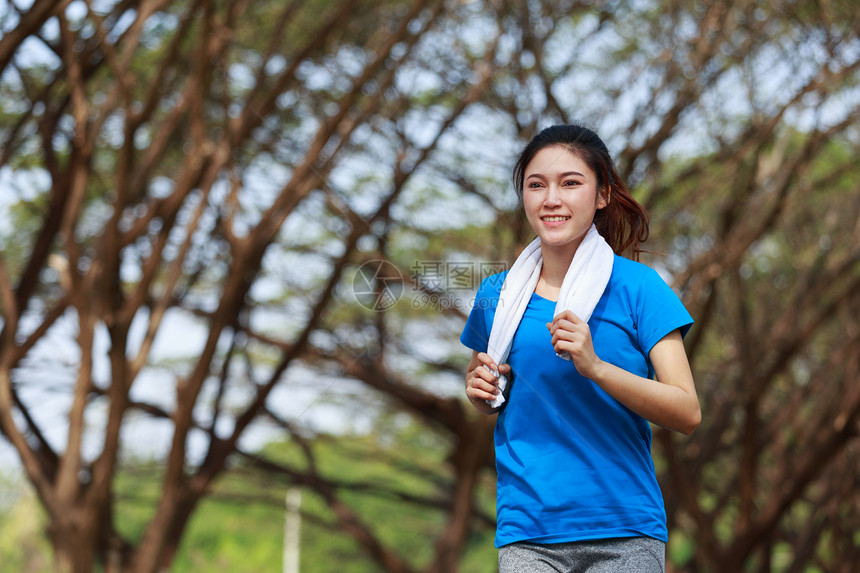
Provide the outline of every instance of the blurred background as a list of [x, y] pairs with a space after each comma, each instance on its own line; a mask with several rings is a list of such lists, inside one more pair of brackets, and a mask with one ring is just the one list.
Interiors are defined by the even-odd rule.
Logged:
[[668, 572], [854, 572], [860, 562], [860, 155], [860, 6], [853, 0], [422, 1], [390, 0], [0, 0], [0, 572], [495, 572], [492, 418], [479, 416], [464, 398], [463, 377], [470, 352], [457, 341], [480, 279], [507, 267], [532, 236], [517, 207], [509, 173], [519, 149], [540, 129], [557, 122], [584, 122], [603, 136], [636, 197], [651, 213], [651, 235], [643, 261], [657, 269], [682, 298], [697, 322], [686, 341], [705, 418], [690, 438], [655, 428], [653, 451], [669, 519]]

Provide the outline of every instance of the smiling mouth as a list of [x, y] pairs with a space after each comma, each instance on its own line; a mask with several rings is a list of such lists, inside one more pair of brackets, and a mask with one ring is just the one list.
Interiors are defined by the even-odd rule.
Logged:
[[570, 219], [570, 217], [568, 216], [545, 216], [540, 218], [542, 219], [540, 220], [547, 222], [561, 222]]

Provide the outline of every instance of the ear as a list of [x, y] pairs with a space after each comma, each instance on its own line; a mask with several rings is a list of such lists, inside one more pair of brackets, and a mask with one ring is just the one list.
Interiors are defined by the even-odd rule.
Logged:
[[607, 188], [598, 192], [597, 204], [596, 206], [598, 210], [602, 209], [609, 205], [611, 197], [611, 189]]

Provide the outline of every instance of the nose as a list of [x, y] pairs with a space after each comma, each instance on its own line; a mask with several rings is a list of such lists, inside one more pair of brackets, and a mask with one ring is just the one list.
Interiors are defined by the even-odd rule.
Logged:
[[556, 207], [561, 205], [560, 194], [559, 190], [555, 184], [551, 184], [547, 186], [547, 190], [543, 202], [545, 207]]

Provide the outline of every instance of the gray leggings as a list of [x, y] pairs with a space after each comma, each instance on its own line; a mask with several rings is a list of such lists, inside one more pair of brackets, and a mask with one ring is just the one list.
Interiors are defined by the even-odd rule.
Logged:
[[550, 544], [536, 544], [525, 542], [514, 543], [499, 548], [499, 573], [616, 573], [623, 572], [646, 573], [665, 573], [665, 544], [661, 541], [648, 537], [631, 537], [577, 542]]

